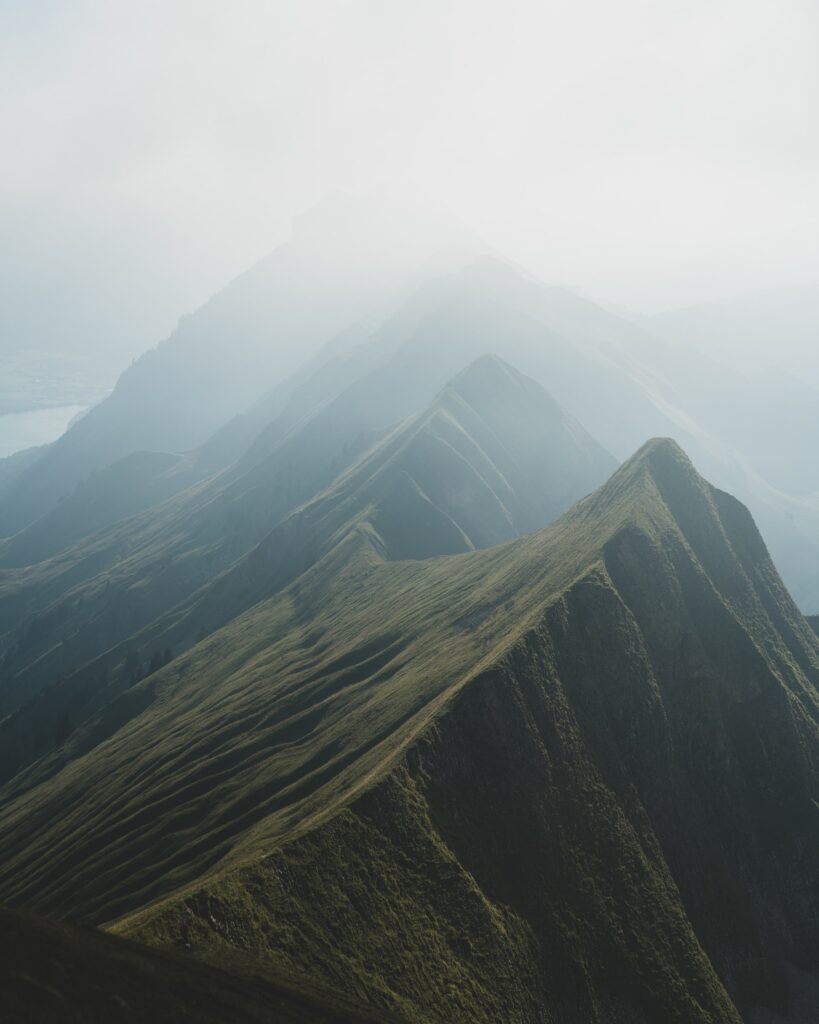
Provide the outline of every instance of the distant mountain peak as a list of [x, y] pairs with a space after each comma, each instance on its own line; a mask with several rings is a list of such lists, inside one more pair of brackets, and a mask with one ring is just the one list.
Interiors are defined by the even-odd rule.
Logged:
[[518, 291], [534, 285], [541, 288], [549, 288], [527, 269], [487, 248], [480, 252], [460, 269], [454, 272], [452, 279], [454, 283], [470, 290], [489, 293], [509, 294], [509, 290]]
[[466, 225], [450, 209], [433, 202], [419, 202], [381, 193], [363, 195], [333, 189], [311, 207], [292, 219], [294, 240], [326, 240], [335, 246], [340, 239], [336, 236], [340, 232], [358, 244], [362, 239], [377, 238], [388, 254], [392, 247], [417, 244], [423, 239], [438, 238], [442, 245], [450, 245], [462, 250], [463, 260], [468, 261], [490, 249], [477, 233]]
[[688, 455], [678, 442], [669, 437], [655, 437], [647, 441], [635, 454], [630, 461], [639, 464], [645, 464], [651, 467], [673, 465], [681, 471], [700, 477]]
[[493, 353], [487, 352], [477, 358], [455, 376], [447, 386], [456, 390], [474, 384], [503, 386], [511, 383], [518, 387], [527, 380], [532, 383], [531, 378], [526, 377], [505, 360]]

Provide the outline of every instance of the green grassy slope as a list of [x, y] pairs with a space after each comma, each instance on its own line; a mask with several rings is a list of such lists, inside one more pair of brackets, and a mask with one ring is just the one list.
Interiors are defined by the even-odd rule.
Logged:
[[[9, 710], [60, 675], [70, 674], [92, 657], [134, 633], [184, 599], [259, 542], [288, 513], [326, 487], [377, 440], [378, 432], [423, 409], [433, 397], [439, 374], [430, 374], [427, 360], [414, 371], [359, 381], [323, 408], [320, 397], [330, 387], [321, 370], [302, 387], [244, 459], [215, 478], [190, 489], [146, 513], [117, 524], [35, 566], [21, 568], [14, 558], [0, 575], [0, 655], [3, 659], [5, 684], [0, 693], [0, 709]], [[6, 545], [14, 552], [25, 536]], [[300, 420], [298, 409], [309, 410]]]
[[819, 634], [819, 615], [812, 616], [808, 616], [807, 620], [817, 634]]
[[6, 900], [98, 921], [128, 915], [117, 928], [150, 942], [187, 945], [206, 960], [234, 948], [279, 968], [317, 976], [352, 996], [423, 1021], [736, 1021], [754, 1005], [788, 1009], [788, 965], [810, 973], [819, 967], [817, 848], [819, 643], [783, 589], [746, 510], [702, 481], [672, 442], [652, 442], [607, 483], [550, 528], [497, 548], [424, 562], [384, 562], [375, 555], [369, 523], [362, 522], [296, 582], [133, 688], [67, 741], [62, 751], [19, 774], [0, 792], [0, 895]]
[[184, 953], [163, 953], [99, 932], [0, 909], [0, 1016], [5, 1024], [139, 1024], [149, 1020], [162, 1024], [178, 1024], [184, 1020], [201, 1024], [252, 1024], [375, 1024], [385, 1018], [299, 979], [284, 979], [258, 972], [236, 955], [220, 969], [203, 965]]
[[3, 623], [0, 647], [6, 682], [0, 696], [5, 711], [60, 676], [70, 674], [90, 658], [129, 636], [185, 598], [252, 548], [292, 508], [327, 484], [376, 439], [360, 436], [345, 423], [321, 417], [330, 439], [320, 451], [312, 423], [289, 434], [262, 465], [252, 467], [244, 474], [234, 469], [194, 485], [162, 504], [98, 532], [39, 564], [0, 571], [0, 619]]
[[[542, 388], [493, 357], [485, 357], [457, 377], [422, 414], [400, 425], [328, 489], [274, 529], [265, 540], [212, 585], [200, 586], [212, 556], [203, 539], [203, 550], [171, 554], [182, 514], [178, 508], [169, 520], [158, 560], [172, 564], [157, 577], [152, 573], [153, 561], [119, 570], [135, 575], [124, 599], [119, 584], [103, 575], [69, 599], [68, 622], [52, 610], [50, 627], [34, 616], [25, 626], [25, 636], [8, 661], [7, 695], [30, 692], [49, 670], [56, 672], [68, 658], [74, 659], [75, 674], [0, 728], [0, 779], [46, 747], [67, 718], [75, 725], [94, 707], [91, 696], [103, 687], [108, 700], [112, 688], [129, 681], [137, 663], [147, 669], [155, 652], [179, 651], [292, 580], [353, 529], [367, 529], [382, 558], [421, 558], [493, 545], [546, 524], [607, 477], [615, 462]], [[168, 615], [172, 598], [185, 597], [184, 580], [196, 591]], [[75, 669], [110, 647], [111, 651], [84, 671]], [[64, 644], [55, 644], [56, 636], [68, 629], [76, 630]]]

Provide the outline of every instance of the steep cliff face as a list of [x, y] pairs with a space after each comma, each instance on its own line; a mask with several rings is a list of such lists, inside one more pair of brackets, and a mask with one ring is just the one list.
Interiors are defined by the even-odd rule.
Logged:
[[[442, 708], [402, 751], [384, 778], [364, 780], [365, 792], [324, 821], [320, 816], [257, 856], [124, 921], [117, 927], [154, 943], [189, 943], [206, 959], [233, 945], [275, 964], [315, 974], [357, 996], [423, 1021], [702, 1022], [778, 1019], [809, 1021], [819, 1005], [793, 984], [819, 969], [819, 820], [818, 644], [780, 585], [746, 510], [699, 479], [676, 446], [655, 442], [570, 517], [575, 544], [597, 537], [567, 584], [538, 607], [520, 574], [527, 560], [506, 549], [527, 608], [534, 611], [525, 628], [449, 692]], [[478, 635], [485, 621], [511, 611], [491, 604], [457, 622]], [[555, 557], [550, 547], [529, 542], [529, 559]]]

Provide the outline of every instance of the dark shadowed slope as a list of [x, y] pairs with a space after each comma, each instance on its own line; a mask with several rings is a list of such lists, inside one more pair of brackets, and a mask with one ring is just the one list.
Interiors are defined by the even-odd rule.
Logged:
[[808, 616], [807, 620], [817, 634], [819, 634], [819, 614], [814, 616]]
[[5, 1024], [178, 1024], [183, 1021], [213, 1024], [375, 1024], [384, 1019], [306, 983], [254, 975], [244, 963], [245, 972], [204, 966], [183, 953], [168, 955], [101, 933], [0, 909], [0, 1016]]
[[[496, 359], [484, 357], [452, 382], [424, 413], [397, 428], [326, 491], [280, 525], [203, 596], [201, 586], [267, 532], [301, 488], [304, 478], [335, 476], [326, 454], [326, 428], [350, 436], [346, 405], [333, 418], [319, 417], [320, 431], [309, 424], [280, 449], [277, 460], [251, 469], [236, 483], [219, 492], [206, 489], [129, 524], [100, 536], [73, 563], [70, 557], [26, 574], [7, 573], [0, 600], [9, 628], [2, 642], [6, 654], [5, 708], [65, 673], [69, 673], [131, 636], [131, 657], [147, 666], [155, 650], [177, 650], [291, 580], [356, 521], [366, 518], [375, 526], [386, 558], [418, 558], [493, 545], [545, 525], [602, 482], [614, 468], [614, 460], [539, 386]], [[162, 617], [182, 601], [186, 621], [166, 636], [167, 623]], [[335, 471], [356, 457], [353, 445]], [[129, 652], [121, 652], [106, 664], [112, 669]], [[156, 619], [148, 636], [136, 635]], [[75, 579], [85, 569], [90, 580]]]
[[795, 981], [819, 972], [819, 844], [818, 640], [787, 596], [746, 509], [702, 480], [672, 442], [652, 442], [552, 527], [496, 548], [422, 562], [385, 562], [376, 556], [364, 522], [280, 595], [258, 605], [129, 691], [69, 739], [62, 753], [17, 775], [0, 795], [0, 895], [6, 900], [99, 921], [132, 912], [117, 928], [151, 942], [187, 945], [205, 959], [235, 948], [286, 971], [312, 975], [374, 1005], [403, 1009], [417, 1021], [735, 1024], [759, 1005], [785, 1016], [798, 1004]]

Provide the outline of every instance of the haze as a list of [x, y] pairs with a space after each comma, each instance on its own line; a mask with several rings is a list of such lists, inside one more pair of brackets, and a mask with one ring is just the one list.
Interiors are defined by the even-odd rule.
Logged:
[[500, 251], [545, 279], [642, 313], [758, 290], [815, 283], [818, 252], [819, 74], [815, 58], [819, 26], [816, 4], [794, 0], [605, 3], [339, 2], [6, 3], [0, 10], [1, 118], [5, 155], [0, 165], [0, 350], [93, 354], [108, 378], [171, 331], [176, 321], [288, 236], [292, 218], [334, 190], [363, 194], [387, 192], [443, 204]]

